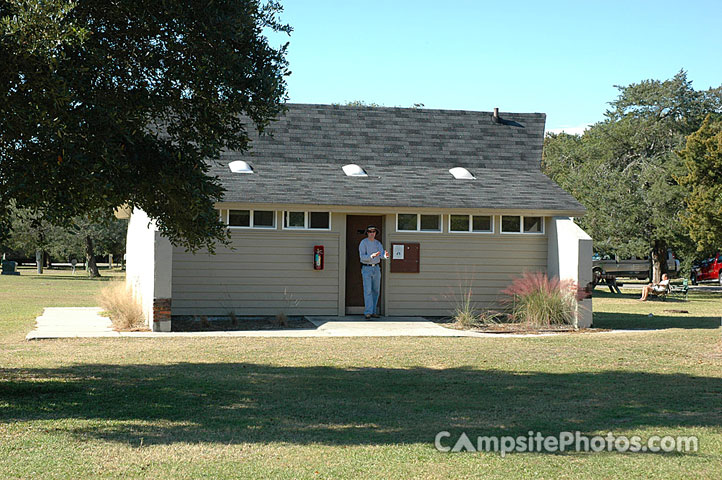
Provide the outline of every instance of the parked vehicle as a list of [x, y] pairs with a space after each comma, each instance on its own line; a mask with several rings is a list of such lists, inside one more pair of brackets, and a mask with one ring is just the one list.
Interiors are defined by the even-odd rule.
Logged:
[[722, 287], [722, 253], [718, 252], [717, 254], [700, 262], [699, 264], [693, 265], [690, 280], [693, 285], [695, 285], [699, 282], [704, 281], [717, 281]]
[[[623, 260], [618, 257], [613, 258], [609, 256], [600, 257], [598, 254], [593, 257], [593, 273], [595, 276], [606, 275], [613, 275], [621, 277], [628, 277], [643, 280], [650, 278], [652, 273], [652, 263], [651, 259], [629, 259]], [[678, 276], [680, 269], [680, 262], [670, 249], [668, 252], [667, 264], [668, 274], [671, 278]]]

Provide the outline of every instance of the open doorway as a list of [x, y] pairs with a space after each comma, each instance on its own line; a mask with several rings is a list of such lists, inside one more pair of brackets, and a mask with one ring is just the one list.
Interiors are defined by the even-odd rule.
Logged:
[[[363, 285], [361, 273], [361, 267], [359, 255], [359, 244], [362, 239], [366, 237], [365, 230], [368, 225], [375, 225], [378, 230], [377, 239], [383, 243], [383, 216], [353, 215], [347, 215], [346, 222], [346, 285], [345, 298], [346, 314], [355, 315], [363, 314], [364, 307], [363, 290]], [[379, 307], [383, 315], [383, 273], [384, 269], [381, 268], [382, 280], [381, 296], [379, 300]]]

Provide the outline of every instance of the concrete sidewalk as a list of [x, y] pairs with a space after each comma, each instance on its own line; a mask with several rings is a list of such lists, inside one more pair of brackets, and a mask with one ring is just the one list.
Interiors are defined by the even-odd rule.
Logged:
[[56, 307], [54, 308], [45, 308], [41, 316], [37, 317], [35, 329], [26, 335], [26, 340], [46, 338], [93, 337], [105, 337], [120, 336], [118, 332], [114, 331], [110, 319], [99, 314], [103, 310], [99, 307]]
[[535, 337], [564, 334], [559, 333], [525, 334], [487, 333], [450, 329], [420, 317], [384, 317], [371, 321], [364, 320], [361, 316], [305, 316], [316, 328], [299, 329], [224, 331], [190, 332], [122, 332], [114, 331], [110, 319], [100, 315], [101, 307], [48, 307], [36, 320], [35, 329], [26, 335], [26, 340], [63, 338], [112, 337], [149, 337], [154, 338], [177, 337], [389, 337], [393, 336], [436, 337]]
[[371, 337], [394, 336], [449, 336], [453, 337], [472, 336], [484, 336], [488, 334], [450, 329], [419, 317], [388, 317], [366, 322], [361, 316], [336, 317], [330, 316], [307, 316], [306, 319], [313, 324], [316, 328], [302, 329], [256, 330], [228, 331], [186, 332], [122, 332], [114, 331], [110, 319], [99, 314], [103, 310], [99, 307], [69, 308], [54, 307], [45, 309], [42, 315], [36, 319], [36, 328], [26, 336], [26, 340], [60, 338], [95, 337], [278, 337], [341, 337], [358, 336]]
[[383, 317], [373, 320], [364, 320], [361, 315], [340, 317], [336, 316], [306, 316], [305, 318], [316, 326], [318, 332], [323, 332], [324, 336], [375, 336], [449, 336], [453, 337], [468, 336], [478, 336], [478, 333], [447, 328], [421, 317]]

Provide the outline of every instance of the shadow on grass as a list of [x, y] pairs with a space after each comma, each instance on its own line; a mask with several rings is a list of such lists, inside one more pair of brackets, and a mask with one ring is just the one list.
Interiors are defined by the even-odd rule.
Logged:
[[[686, 316], [650, 316], [646, 314], [620, 313], [613, 312], [593, 312], [593, 327], [607, 329], [665, 329], [670, 328], [693, 329], [716, 329], [720, 327], [720, 319], [716, 317]], [[672, 308], [679, 308], [674, 305]]]
[[480, 370], [469, 367], [442, 370], [422, 368], [400, 369], [380, 368], [288, 367], [241, 363], [182, 364], [138, 366], [88, 365], [56, 369], [0, 369], [0, 421], [57, 420], [52, 429], [117, 442], [136, 444], [273, 442], [287, 442], [297, 444], [358, 445], [432, 442], [437, 432], [447, 430], [454, 435], [525, 435], [531, 430], [555, 434], [561, 431], [595, 432], [648, 427], [660, 430], [682, 426], [720, 427], [719, 399], [722, 394], [722, 379], [687, 375], [613, 371], [562, 373], [518, 372]]

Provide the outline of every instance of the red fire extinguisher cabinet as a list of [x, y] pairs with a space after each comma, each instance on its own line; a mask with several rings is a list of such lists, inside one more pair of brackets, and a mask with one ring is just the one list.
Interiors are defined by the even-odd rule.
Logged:
[[313, 265], [314, 270], [324, 270], [324, 247], [325, 246], [321, 245], [314, 246]]

